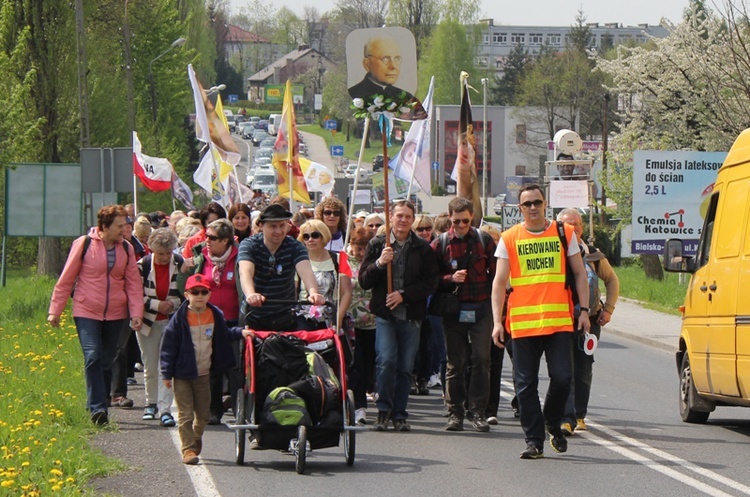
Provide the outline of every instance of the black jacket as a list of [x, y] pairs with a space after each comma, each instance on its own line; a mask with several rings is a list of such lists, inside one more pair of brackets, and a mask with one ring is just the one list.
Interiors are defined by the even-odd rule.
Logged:
[[[423, 320], [426, 314], [426, 308], [427, 298], [436, 290], [439, 276], [436, 255], [428, 243], [412, 232], [410, 236], [410, 244], [405, 267], [403, 296], [408, 320]], [[385, 302], [387, 291], [387, 270], [385, 266], [381, 269], [375, 265], [385, 245], [385, 235], [381, 235], [372, 239], [368, 245], [360, 269], [358, 279], [360, 286], [365, 290], [372, 289], [372, 297], [370, 301], [370, 311], [377, 316], [383, 318], [392, 318], [391, 311], [386, 307]]]

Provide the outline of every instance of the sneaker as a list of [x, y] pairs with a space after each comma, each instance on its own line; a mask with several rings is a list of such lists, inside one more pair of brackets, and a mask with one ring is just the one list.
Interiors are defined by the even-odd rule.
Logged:
[[355, 424], [359, 426], [364, 426], [367, 424], [366, 415], [366, 409], [364, 408], [360, 408], [355, 410]]
[[144, 372], [144, 367], [142, 363], [135, 363], [134, 367], [134, 371], [137, 372]]
[[404, 432], [411, 431], [411, 427], [406, 420], [407, 419], [400, 419], [396, 420], [393, 420], [393, 422], [394, 430], [398, 432]]
[[567, 437], [573, 435], [575, 428], [570, 422], [566, 422], [561, 424], [560, 429], [563, 435]]
[[108, 421], [108, 415], [107, 411], [102, 409], [92, 412], [90, 418], [93, 423], [99, 426], [107, 425]]
[[576, 430], [585, 431], [587, 430], [587, 426], [585, 422], [584, 418], [579, 418], [578, 420], [577, 418]]
[[136, 385], [137, 385], [137, 382], [135, 378], [129, 377], [126, 381], [127, 385], [131, 386]]
[[489, 425], [487, 421], [484, 417], [479, 415], [472, 416], [471, 422], [476, 432], [488, 432], [490, 429]]
[[423, 379], [419, 379], [417, 382], [417, 394], [420, 395], [429, 395], [429, 389], [427, 385], [427, 381]]
[[445, 430], [448, 431], [463, 431], [463, 418], [455, 414], [451, 414], [446, 425]]
[[499, 423], [497, 416], [490, 416], [488, 417], [487, 418], [487, 423], [490, 425], [498, 425]]
[[520, 455], [520, 459], [538, 459], [544, 457], [543, 449], [534, 445], [529, 443], [526, 448]]
[[185, 464], [190, 465], [194, 465], [198, 463], [199, 462], [199, 458], [195, 451], [191, 450], [189, 450], [184, 453], [182, 461]]
[[385, 411], [379, 411], [378, 414], [377, 419], [372, 428], [376, 431], [386, 431], [390, 420], [390, 413]]
[[143, 420], [155, 420], [156, 418], [157, 410], [157, 406], [155, 405], [149, 405], [144, 409], [144, 413], [142, 417]]
[[219, 416], [212, 414], [209, 419], [208, 424], [209, 425], [219, 425], [221, 422], [221, 416]]
[[256, 438], [254, 438], [254, 437], [250, 439], [249, 446], [249, 450], [263, 450], [261, 446], [259, 444]]
[[176, 423], [171, 413], [163, 413], [160, 418], [161, 425], [165, 427], [173, 427], [177, 424]]
[[567, 440], [561, 432], [554, 434], [550, 432], [550, 444], [552, 448], [555, 452], [562, 453], [567, 452]]
[[127, 397], [123, 396], [113, 397], [111, 404], [113, 407], [129, 408], [133, 407], [134, 403], [132, 399], [128, 399]]
[[426, 386], [429, 388], [441, 388], [442, 384], [440, 378], [440, 374], [436, 373], [432, 375], [431, 376], [427, 382]]

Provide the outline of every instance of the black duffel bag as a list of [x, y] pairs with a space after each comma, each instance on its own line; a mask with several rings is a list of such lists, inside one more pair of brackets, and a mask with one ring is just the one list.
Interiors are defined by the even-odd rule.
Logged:
[[452, 317], [458, 315], [460, 308], [460, 302], [456, 290], [452, 292], [439, 292], [433, 295], [430, 304], [428, 311], [428, 314], [437, 316], [448, 317]]

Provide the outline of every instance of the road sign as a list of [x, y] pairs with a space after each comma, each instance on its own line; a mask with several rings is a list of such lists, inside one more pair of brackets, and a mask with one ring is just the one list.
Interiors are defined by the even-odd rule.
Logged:
[[344, 146], [338, 145], [334, 145], [330, 147], [330, 152], [332, 156], [337, 157], [342, 157], [344, 154]]
[[325, 129], [328, 130], [336, 130], [337, 128], [337, 121], [332, 119], [330, 119], [325, 121]]
[[231, 103], [238, 102], [239, 99], [237, 94], [231, 94], [229, 95], [228, 96], [228, 101]]
[[432, 163], [432, 170], [437, 171], [439, 168], [439, 162], [435, 161], [433, 162]]

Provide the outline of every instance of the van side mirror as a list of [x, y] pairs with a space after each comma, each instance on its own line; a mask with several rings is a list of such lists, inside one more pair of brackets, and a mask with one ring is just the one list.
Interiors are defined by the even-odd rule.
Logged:
[[670, 272], [692, 272], [693, 260], [693, 256], [684, 256], [684, 244], [682, 239], [666, 239], [665, 246], [664, 259], [663, 263], [665, 271]]

